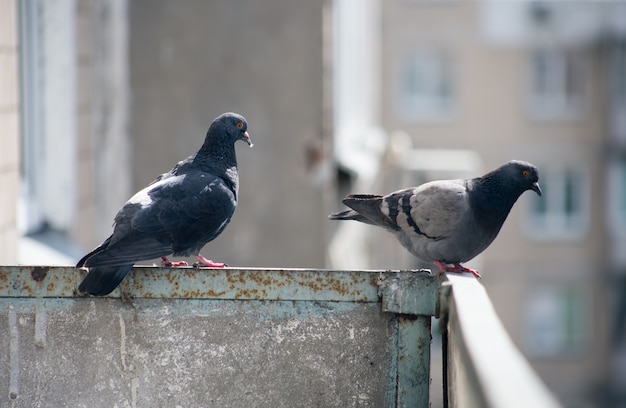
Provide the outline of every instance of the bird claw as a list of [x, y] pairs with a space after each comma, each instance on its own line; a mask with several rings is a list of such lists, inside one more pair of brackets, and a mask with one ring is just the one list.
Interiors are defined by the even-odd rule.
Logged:
[[[198, 261], [193, 264], [194, 268], [195, 267], [223, 268], [228, 266], [227, 264], [214, 262], [208, 259], [201, 255], [196, 256]], [[175, 267], [188, 266], [188, 263], [185, 261], [172, 262], [166, 257], [161, 257], [161, 267]]]
[[445, 264], [445, 263], [438, 261], [433, 262], [439, 269], [436, 275], [440, 275], [446, 272], [458, 273], [462, 273], [466, 272], [470, 273], [474, 276], [480, 280], [481, 276], [476, 270], [462, 266], [460, 263], [455, 263], [451, 266]]
[[217, 263], [213, 262], [209, 265], [206, 265], [198, 261], [198, 262], [193, 263], [192, 266], [196, 268], [204, 267], [207, 268], [223, 268], [228, 267], [228, 265], [224, 263]]
[[161, 257], [161, 266], [164, 267], [175, 267], [188, 266], [188, 264], [186, 261], [182, 261], [174, 262], [170, 261], [169, 259], [165, 257]]
[[208, 259], [201, 255], [197, 255], [198, 262], [194, 263], [193, 266], [196, 267], [223, 268], [228, 266], [228, 265], [224, 263], [218, 263]]

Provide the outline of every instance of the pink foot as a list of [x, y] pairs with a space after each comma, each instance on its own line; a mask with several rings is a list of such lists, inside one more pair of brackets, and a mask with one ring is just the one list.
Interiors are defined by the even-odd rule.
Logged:
[[480, 280], [481, 276], [476, 270], [462, 266], [460, 263], [454, 263], [453, 266], [449, 266], [439, 261], [435, 261], [434, 264], [438, 267], [438, 271], [436, 275], [440, 275], [445, 272], [460, 273], [468, 272]]
[[164, 267], [173, 267], [188, 266], [188, 263], [185, 261], [174, 262], [170, 261], [167, 257], [161, 257], [161, 266]]
[[193, 265], [196, 266], [203, 267], [218, 268], [223, 268], [227, 266], [226, 264], [222, 263], [217, 263], [210, 260], [201, 255], [197, 255], [196, 257], [199, 261]]

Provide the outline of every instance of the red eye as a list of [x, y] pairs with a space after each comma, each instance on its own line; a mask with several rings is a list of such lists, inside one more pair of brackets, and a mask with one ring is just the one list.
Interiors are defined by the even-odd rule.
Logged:
[[243, 124], [242, 122], [238, 122], [236, 126], [238, 129], [242, 129], [243, 128]]
[[524, 177], [528, 177], [530, 173], [529, 172], [528, 170], [524, 170], [523, 169], [522, 174]]

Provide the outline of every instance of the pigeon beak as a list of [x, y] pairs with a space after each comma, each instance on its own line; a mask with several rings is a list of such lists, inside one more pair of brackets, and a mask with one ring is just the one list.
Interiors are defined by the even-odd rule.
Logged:
[[247, 131], [246, 130], [243, 134], [242, 140], [246, 142], [249, 146], [249, 147], [253, 147], [254, 146]]
[[531, 187], [532, 190], [537, 193], [540, 197], [542, 196], [542, 192], [538, 183], [539, 182], [534, 182]]

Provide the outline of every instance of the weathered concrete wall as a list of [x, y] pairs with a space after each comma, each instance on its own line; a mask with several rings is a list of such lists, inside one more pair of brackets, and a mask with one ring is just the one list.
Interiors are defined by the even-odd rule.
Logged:
[[177, 407], [217, 406], [222, 407], [340, 407], [388, 407], [394, 399], [395, 376], [390, 376], [394, 362], [394, 333], [398, 326], [395, 315], [380, 312], [380, 305], [375, 303], [207, 300], [173, 299], [138, 299], [129, 304], [116, 299], [64, 299], [2, 298], [0, 302], [0, 367], [4, 367], [4, 373], [0, 378], [0, 406], [25, 407]]

